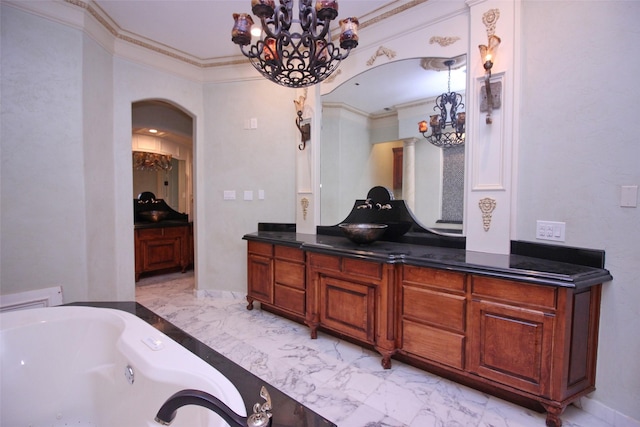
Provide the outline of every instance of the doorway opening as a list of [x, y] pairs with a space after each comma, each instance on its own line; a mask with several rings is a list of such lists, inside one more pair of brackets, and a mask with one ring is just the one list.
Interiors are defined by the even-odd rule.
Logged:
[[163, 282], [163, 276], [168, 279], [178, 273], [184, 274], [194, 269], [195, 265], [193, 229], [194, 197], [193, 170], [194, 160], [194, 142], [193, 137], [194, 119], [187, 111], [172, 103], [162, 100], [151, 99], [132, 103], [132, 157], [133, 179], [132, 185], [135, 245], [135, 270], [136, 284], [142, 278], [154, 277], [153, 283]]

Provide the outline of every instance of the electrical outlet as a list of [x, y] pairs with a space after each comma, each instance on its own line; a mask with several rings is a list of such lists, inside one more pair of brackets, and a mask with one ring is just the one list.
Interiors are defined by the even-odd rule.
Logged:
[[544, 221], [538, 220], [536, 224], [536, 238], [542, 240], [560, 241], [563, 242], [565, 241], [565, 222]]

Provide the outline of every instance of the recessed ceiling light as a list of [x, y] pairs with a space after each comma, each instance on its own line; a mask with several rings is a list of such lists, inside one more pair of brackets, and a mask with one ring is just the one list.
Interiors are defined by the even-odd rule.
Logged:
[[155, 134], [159, 132], [158, 131], [157, 129], [149, 129], [149, 133]]

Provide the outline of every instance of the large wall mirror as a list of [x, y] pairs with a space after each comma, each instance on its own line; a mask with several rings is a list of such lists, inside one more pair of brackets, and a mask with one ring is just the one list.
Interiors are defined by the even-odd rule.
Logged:
[[159, 100], [147, 100], [132, 103], [133, 198], [144, 192], [153, 192], [157, 199], [162, 199], [174, 210], [191, 215], [193, 207], [193, 185], [192, 181], [193, 157], [193, 118], [173, 104]]
[[[393, 192], [395, 199], [404, 199], [418, 220], [426, 227], [461, 234], [464, 208], [464, 168], [465, 146], [442, 148], [430, 144], [418, 130], [418, 122], [429, 119], [434, 112], [435, 101], [438, 96], [449, 91], [460, 93], [464, 104], [466, 84], [466, 54], [452, 58], [417, 58], [394, 61], [370, 69], [344, 82], [334, 90], [322, 96], [321, 165], [320, 169], [321, 191], [321, 225], [333, 225], [339, 223], [349, 214], [356, 200], [365, 198], [369, 189], [380, 184]], [[453, 60], [450, 73], [446, 60]]]

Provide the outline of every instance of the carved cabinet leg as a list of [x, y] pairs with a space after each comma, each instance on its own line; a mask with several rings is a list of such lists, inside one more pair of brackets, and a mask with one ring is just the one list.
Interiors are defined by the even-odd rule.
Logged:
[[247, 302], [248, 300], [247, 310], [253, 310], [254, 307], [253, 302], [254, 304], [254, 300], [251, 296], [247, 295], [246, 298]]
[[547, 427], [562, 427], [562, 422], [560, 415], [565, 411], [565, 406], [560, 407], [547, 405], [543, 405], [547, 411], [546, 424]]

